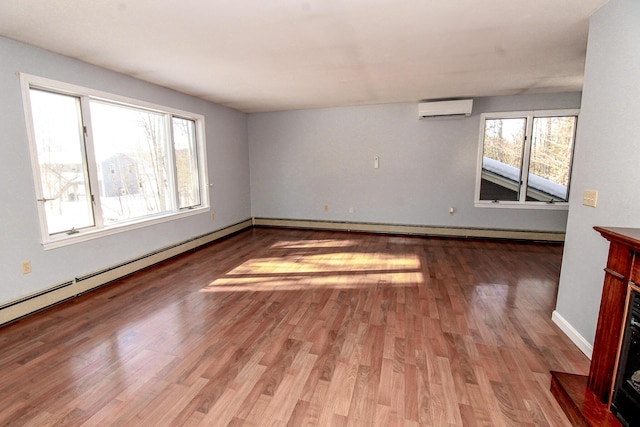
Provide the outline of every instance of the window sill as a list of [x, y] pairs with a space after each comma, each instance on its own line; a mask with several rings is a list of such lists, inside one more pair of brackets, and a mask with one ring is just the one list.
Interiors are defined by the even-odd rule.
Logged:
[[108, 226], [100, 229], [93, 229], [84, 231], [79, 230], [78, 234], [50, 236], [42, 244], [44, 250], [49, 250], [108, 236], [141, 228], [153, 225], [176, 220], [182, 218], [204, 213], [210, 211], [209, 207], [198, 208], [186, 210], [175, 213], [174, 212], [151, 218], [147, 218], [125, 224]]
[[502, 201], [498, 202], [486, 201], [478, 201], [474, 202], [474, 207], [485, 208], [492, 208], [515, 209], [551, 210], [569, 210], [569, 202], [556, 202], [552, 203], [542, 202], [524, 202], [526, 203], [518, 202]]

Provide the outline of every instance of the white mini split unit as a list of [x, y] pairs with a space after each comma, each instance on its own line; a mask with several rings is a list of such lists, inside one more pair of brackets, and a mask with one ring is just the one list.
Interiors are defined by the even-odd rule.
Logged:
[[473, 99], [465, 99], [461, 100], [433, 101], [419, 103], [418, 110], [419, 108], [419, 119], [432, 118], [462, 118], [470, 116], [472, 112]]

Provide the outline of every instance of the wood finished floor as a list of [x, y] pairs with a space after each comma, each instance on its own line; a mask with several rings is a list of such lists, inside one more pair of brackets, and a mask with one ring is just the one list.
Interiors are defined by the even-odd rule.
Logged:
[[587, 374], [589, 361], [551, 322], [563, 248], [558, 245], [471, 240], [457, 240], [276, 229], [253, 229], [166, 262], [68, 302], [0, 328], [0, 418], [2, 425], [237, 426], [569, 426], [569, 422], [549, 391], [550, 369]]

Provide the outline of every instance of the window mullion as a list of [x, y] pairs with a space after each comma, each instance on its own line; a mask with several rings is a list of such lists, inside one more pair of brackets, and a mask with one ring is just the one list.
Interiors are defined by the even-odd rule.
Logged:
[[92, 204], [95, 226], [98, 228], [102, 228], [104, 224], [102, 209], [100, 201], [100, 191], [99, 184], [100, 182], [98, 173], [94, 147], [93, 130], [91, 123], [90, 107], [89, 102], [91, 97], [85, 96], [81, 96], [81, 105], [84, 129], [85, 147], [85, 155], [87, 164], [89, 179], [89, 189], [92, 200]]
[[172, 204], [171, 209], [178, 212], [180, 204], [178, 198], [179, 198], [178, 185], [176, 161], [174, 137], [172, 122], [172, 114], [165, 114], [164, 118], [166, 141], [167, 147], [166, 151], [168, 159], [168, 163], [171, 167], [168, 168], [169, 172], [167, 188], [171, 190], [171, 202]]
[[524, 146], [523, 151], [522, 163], [521, 170], [520, 189], [519, 202], [523, 203], [526, 202], [528, 185], [530, 159], [532, 138], [533, 118], [532, 114], [527, 116]]

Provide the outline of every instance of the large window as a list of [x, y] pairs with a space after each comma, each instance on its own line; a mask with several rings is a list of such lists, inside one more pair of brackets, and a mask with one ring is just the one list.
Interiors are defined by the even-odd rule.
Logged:
[[203, 116], [157, 106], [31, 76], [23, 75], [22, 80], [31, 143], [34, 174], [44, 246], [54, 246], [194, 213], [207, 208], [206, 177], [203, 134]]
[[504, 207], [566, 208], [569, 195], [572, 160], [578, 111], [574, 110], [557, 111], [516, 112], [506, 113], [486, 113], [481, 115], [481, 125], [476, 192], [476, 206]]

